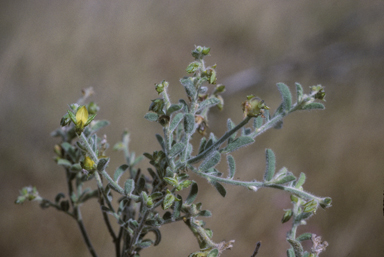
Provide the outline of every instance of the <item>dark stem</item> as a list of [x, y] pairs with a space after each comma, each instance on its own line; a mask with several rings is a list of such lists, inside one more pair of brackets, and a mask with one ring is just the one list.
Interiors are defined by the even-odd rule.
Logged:
[[255, 257], [258, 253], [258, 251], [261, 245], [261, 244], [260, 240], [258, 243], [257, 241], [256, 247], [252, 255], [251, 256], [251, 257]]
[[84, 240], [90, 253], [93, 257], [97, 257], [98, 256], [95, 251], [90, 240], [85, 228], [82, 220], [81, 213], [78, 207], [75, 207], [74, 209], [74, 213], [77, 218], [77, 222], [82, 234]]

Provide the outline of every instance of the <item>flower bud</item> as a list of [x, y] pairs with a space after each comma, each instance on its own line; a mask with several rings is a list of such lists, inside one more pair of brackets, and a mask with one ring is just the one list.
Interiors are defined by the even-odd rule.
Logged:
[[246, 116], [251, 117], [258, 117], [259, 115], [263, 115], [264, 111], [262, 110], [267, 109], [268, 111], [269, 107], [264, 104], [264, 100], [261, 99], [252, 95], [248, 95], [246, 101], [242, 103], [242, 107], [244, 114], [245, 118]]
[[86, 156], [84, 160], [81, 164], [82, 168], [86, 170], [91, 172], [95, 170], [95, 163], [90, 157]]
[[152, 100], [152, 102], [149, 108], [149, 111], [152, 111], [161, 115], [162, 114], [164, 114], [163, 110], [165, 103], [164, 105], [164, 100], [160, 98], [156, 98], [158, 99]]
[[289, 221], [293, 214], [292, 210], [290, 208], [289, 210], [285, 210], [285, 212], [282, 219], [282, 223], [284, 223], [288, 221]]
[[325, 101], [325, 99], [324, 99], [326, 95], [324, 91], [324, 87], [320, 86], [322, 85], [319, 85], [310, 87], [311, 89], [311, 94], [314, 94], [314, 98], [317, 99]]

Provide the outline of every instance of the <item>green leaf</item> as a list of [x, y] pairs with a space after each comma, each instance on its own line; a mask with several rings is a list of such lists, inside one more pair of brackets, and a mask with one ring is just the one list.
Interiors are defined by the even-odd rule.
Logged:
[[163, 209], [165, 210], [171, 207], [175, 200], [175, 196], [170, 192], [169, 193], [168, 192], [164, 198], [163, 205]]
[[191, 100], [195, 100], [197, 95], [197, 93], [196, 88], [194, 84], [193, 79], [192, 77], [185, 77], [180, 80], [181, 83], [184, 87], [186, 91], [187, 95]]
[[251, 137], [247, 136], [241, 136], [239, 137], [225, 147], [223, 151], [227, 153], [233, 152], [234, 151], [240, 148], [253, 143], [256, 141]]
[[182, 108], [182, 104], [173, 104], [167, 109], [166, 114], [168, 116], [170, 116], [172, 113], [177, 111], [181, 109]]
[[306, 177], [304, 173], [301, 173], [298, 180], [297, 181], [295, 185], [295, 188], [299, 188], [305, 183]]
[[311, 233], [305, 232], [307, 233], [304, 233], [297, 237], [296, 240], [300, 242], [307, 240], [311, 240], [312, 236], [312, 233]]
[[215, 181], [210, 181], [210, 182], [216, 189], [220, 194], [221, 196], [225, 197], [226, 193], [226, 191], [224, 187], [219, 183]]
[[208, 257], [217, 257], [219, 253], [218, 249], [214, 249], [212, 250], [211, 250], [207, 256]]
[[115, 170], [114, 175], [114, 181], [117, 183], [121, 177], [127, 169], [129, 166], [125, 164], [122, 165]]
[[205, 148], [207, 141], [206, 137], [202, 137], [200, 141], [199, 149], [198, 152], [199, 154], [203, 152], [205, 149]]
[[62, 158], [58, 159], [57, 160], [57, 164], [61, 166], [67, 167], [71, 167], [72, 163], [69, 161], [65, 159], [60, 159]]
[[276, 166], [275, 156], [274, 152], [270, 149], [266, 149], [266, 170], [264, 176], [264, 181], [269, 181], [273, 178], [275, 171], [275, 164]]
[[289, 182], [293, 181], [297, 178], [296, 177], [292, 175], [289, 175], [285, 176], [281, 178], [276, 181], [270, 181], [274, 184], [285, 184]]
[[309, 103], [305, 105], [300, 109], [302, 110], [306, 110], [321, 109], [319, 110], [325, 109], [325, 106], [321, 103], [315, 102], [311, 102], [313, 103]]
[[103, 158], [99, 159], [97, 166], [97, 170], [100, 171], [101, 171], [105, 170], [108, 164], [110, 159], [108, 158]]
[[152, 112], [148, 112], [144, 117], [146, 119], [150, 121], [155, 122], [158, 120], [159, 116], [157, 113]]
[[133, 179], [128, 179], [125, 183], [125, 193], [126, 195], [130, 195], [133, 191], [135, 187], [135, 183]]
[[211, 217], [212, 215], [212, 213], [208, 210], [203, 210], [199, 212], [199, 216], [206, 217]]
[[296, 257], [293, 249], [291, 248], [287, 250], [287, 257]]
[[183, 119], [184, 115], [183, 113], [177, 113], [172, 119], [172, 120], [169, 126], [170, 133], [172, 133], [177, 127], [182, 119]]
[[164, 177], [163, 179], [169, 184], [175, 187], [178, 186], [178, 182], [177, 179], [169, 177]]
[[288, 87], [288, 86], [283, 83], [277, 83], [277, 86], [282, 97], [283, 101], [283, 106], [285, 111], [288, 112], [291, 108], [292, 102], [292, 98], [291, 93]]
[[172, 147], [168, 154], [171, 158], [175, 156], [181, 152], [185, 149], [185, 144], [181, 142], [179, 142], [172, 146]]
[[158, 140], [159, 143], [162, 148], [163, 151], [165, 151], [165, 144], [164, 140], [162, 136], [158, 134], [155, 135], [157, 140]]
[[93, 133], [96, 132], [102, 128], [110, 124], [110, 122], [106, 120], [98, 120], [91, 124], [90, 128]]
[[173, 213], [172, 215], [173, 219], [176, 219], [180, 217], [180, 215], [182, 204], [182, 199], [180, 195], [177, 195], [177, 197], [175, 197], [175, 200], [173, 208]]
[[184, 122], [184, 127], [186, 134], [190, 134], [194, 131], [195, 123], [195, 118], [193, 114], [187, 113], [186, 115], [185, 113]]
[[233, 156], [229, 155], [226, 156], [226, 157], [229, 169], [229, 176], [227, 176], [231, 179], [233, 179], [234, 175], [235, 175], [236, 167], [235, 160]]
[[263, 124], [263, 119], [261, 115], [257, 116], [259, 117], [254, 118], [254, 125], [253, 123], [254, 128], [258, 128], [262, 126]]
[[303, 255], [304, 250], [301, 244], [297, 241], [289, 238], [289, 239], [286, 240], [290, 243], [290, 244], [294, 250], [294, 256], [298, 257], [302, 257]]
[[301, 102], [303, 95], [303, 90], [302, 86], [298, 83], [295, 83], [297, 96], [296, 100], [297, 102]]
[[[234, 122], [229, 118], [227, 121], [227, 127], [228, 131], [229, 131], [235, 127], [236, 126]], [[232, 134], [228, 140], [228, 143], [230, 143], [235, 139], [237, 132], [236, 132]]]
[[210, 97], [212, 98], [209, 98], [203, 101], [199, 104], [198, 111], [204, 110], [204, 109], [212, 107], [216, 105], [220, 104], [220, 100], [219, 99], [215, 97]]
[[143, 240], [136, 245], [138, 247], [143, 249], [149, 247], [153, 244], [152, 240], [148, 239], [145, 239]]
[[197, 196], [198, 190], [198, 186], [196, 182], [193, 182], [191, 188], [191, 189], [188, 196], [186, 200], [186, 204], [188, 205], [192, 204], [195, 200]]
[[156, 237], [154, 244], [154, 246], [155, 246], [159, 244], [161, 240], [161, 234], [159, 229], [155, 228], [151, 229], [150, 231], [154, 233]]
[[217, 151], [214, 152], [214, 153], [210, 155], [203, 161], [199, 167], [199, 168], [201, 171], [205, 171], [216, 166], [220, 161], [221, 159], [221, 154]]

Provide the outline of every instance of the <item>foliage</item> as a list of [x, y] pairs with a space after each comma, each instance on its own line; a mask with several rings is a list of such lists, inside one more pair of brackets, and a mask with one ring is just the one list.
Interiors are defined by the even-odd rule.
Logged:
[[[207, 136], [209, 110], [214, 107], [223, 108], [223, 99], [220, 94], [225, 91], [225, 86], [216, 83], [217, 79], [215, 65], [206, 67], [204, 57], [209, 55], [210, 48], [197, 46], [191, 53], [195, 60], [189, 64], [186, 70], [191, 76], [184, 77], [179, 81], [185, 89], [188, 100], [181, 99], [176, 103], [172, 103], [167, 92], [169, 85], [166, 81], [156, 84], [155, 89], [160, 97], [151, 101], [148, 113], [144, 116], [148, 121], [160, 123], [164, 135], [155, 134], [161, 149], [152, 153], [143, 153], [153, 167], [147, 169], [148, 174], [143, 173], [137, 166], [144, 156], [136, 157], [135, 153], [129, 150], [129, 132], [123, 132], [122, 141], [113, 146], [115, 150], [123, 151], [126, 163], [118, 167], [111, 177], [107, 171], [110, 159], [105, 155], [109, 145], [105, 137], [98, 137], [97, 132], [110, 123], [104, 120], [95, 120], [99, 107], [94, 103], [85, 104], [86, 99], [93, 93], [91, 88], [83, 90], [83, 95], [61, 119], [61, 127], [54, 131], [52, 136], [61, 138], [61, 143], [55, 146], [56, 162], [65, 169], [68, 194], [59, 193], [53, 202], [40, 196], [35, 187], [26, 187], [22, 189], [16, 203], [20, 204], [28, 200], [38, 201], [43, 208], [53, 207], [76, 219], [91, 256], [97, 256], [83, 223], [79, 206], [96, 197], [101, 207], [101, 214], [115, 245], [115, 256], [141, 257], [141, 250], [150, 246], [159, 244], [161, 240], [160, 226], [181, 220], [194, 234], [201, 248], [189, 257], [218, 256], [233, 246], [234, 240], [215, 243], [212, 239], [213, 233], [199, 217], [211, 216], [211, 211], [202, 209], [202, 202], [195, 202], [198, 191], [198, 183], [190, 178], [191, 173], [204, 178], [225, 198], [226, 193], [225, 184], [242, 186], [254, 191], [267, 187], [287, 191], [291, 196], [292, 208], [284, 212], [282, 223], [292, 220], [292, 228], [287, 234], [287, 240], [292, 247], [287, 251], [287, 256], [318, 256], [327, 247], [327, 242], [321, 242], [321, 238], [311, 233], [296, 235], [297, 226], [306, 224], [306, 220], [315, 214], [318, 207], [326, 208], [331, 206], [331, 197], [318, 197], [302, 189], [306, 178], [304, 172], [297, 177], [285, 167], [276, 172], [274, 151], [266, 148], [266, 168], [263, 180], [242, 181], [234, 179], [236, 164], [232, 152], [255, 142], [256, 137], [271, 128], [281, 128], [285, 116], [293, 112], [301, 110], [324, 109], [324, 105], [315, 101], [325, 99], [324, 88], [319, 85], [311, 87], [311, 92], [305, 95], [301, 85], [296, 82], [296, 103], [294, 103], [289, 87], [282, 83], [276, 84], [283, 100], [272, 115], [263, 100], [250, 94], [242, 104], [244, 118], [237, 126], [228, 118], [226, 134], [218, 137], [212, 133]], [[193, 152], [191, 140], [195, 132], [203, 135], [198, 150]], [[229, 171], [226, 176], [216, 168], [223, 158], [228, 163]], [[314, 246], [306, 252], [300, 242], [305, 240], [312, 240]], [[89, 180], [96, 182], [97, 189], [83, 188]], [[119, 225], [119, 232], [114, 231], [110, 220], [111, 216]], [[179, 191], [190, 190], [186, 199], [181, 198]], [[147, 238], [148, 232], [156, 235], [154, 240]], [[128, 178], [123, 182], [119, 181], [127, 172]], [[209, 89], [208, 85], [215, 85], [213, 90]], [[245, 127], [252, 120], [252, 126]], [[259, 243], [253, 255], [257, 254]]]

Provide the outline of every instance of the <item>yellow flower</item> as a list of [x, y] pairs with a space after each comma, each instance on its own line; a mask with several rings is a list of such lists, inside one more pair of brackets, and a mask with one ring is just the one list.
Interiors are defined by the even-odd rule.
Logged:
[[87, 109], [85, 106], [80, 106], [82, 107], [79, 107], [76, 113], [76, 124], [75, 122], [76, 128], [76, 132], [79, 134], [85, 129], [83, 128], [89, 124], [88, 115], [89, 117]]
[[86, 156], [83, 163], [83, 169], [90, 171], [93, 171], [94, 169], [95, 162], [90, 158], [91, 157]]

